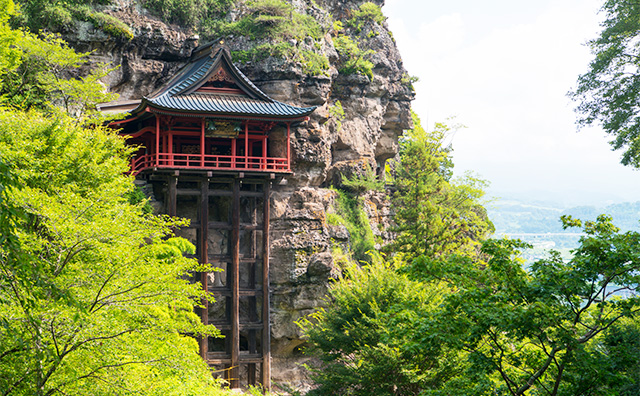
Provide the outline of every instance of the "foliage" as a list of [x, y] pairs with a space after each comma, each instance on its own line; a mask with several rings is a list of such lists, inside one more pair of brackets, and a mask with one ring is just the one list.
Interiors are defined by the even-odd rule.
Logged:
[[383, 191], [385, 183], [384, 180], [379, 179], [375, 171], [367, 160], [364, 165], [364, 167], [361, 172], [356, 171], [351, 177], [346, 177], [343, 173], [341, 183], [342, 187], [358, 195], [368, 191]]
[[419, 81], [419, 77], [415, 76], [412, 76], [405, 72], [402, 76], [401, 81], [403, 85], [408, 87], [413, 91], [415, 90], [413, 84]]
[[196, 27], [201, 23], [206, 20], [219, 17], [226, 14], [236, 2], [236, 0], [142, 0], [142, 4], [153, 12], [157, 14], [167, 21], [182, 24], [191, 27]]
[[602, 23], [602, 30], [599, 37], [589, 42], [594, 59], [590, 62], [588, 72], [579, 77], [576, 90], [569, 95], [579, 102], [576, 110], [580, 114], [579, 125], [587, 125], [601, 123], [605, 131], [614, 137], [610, 144], [617, 150], [623, 150], [622, 164], [640, 167], [640, 103], [638, 99], [640, 95], [640, 48], [637, 44], [640, 33], [640, 4], [634, 1], [624, 0], [606, 0], [602, 8], [606, 18]]
[[451, 129], [446, 124], [437, 124], [435, 129], [428, 133], [421, 127], [419, 118], [413, 113], [414, 129], [407, 132], [401, 142], [400, 160], [395, 166], [395, 183], [397, 190], [393, 198], [397, 237], [389, 246], [388, 250], [402, 254], [408, 263], [420, 256], [431, 257], [456, 253], [473, 254], [479, 242], [493, 232], [493, 228], [480, 201], [484, 193], [483, 189], [486, 183], [470, 175], [460, 180], [452, 180], [453, 164], [451, 158], [451, 148], [442, 145]]
[[340, 190], [335, 190], [337, 194], [337, 198], [335, 207], [336, 213], [328, 215], [327, 222], [332, 225], [342, 225], [346, 227], [349, 234], [350, 239], [349, 243], [352, 257], [357, 261], [370, 261], [370, 252], [374, 249], [375, 241], [368, 217], [362, 208], [362, 199], [346, 191]]
[[211, 19], [203, 22], [201, 30], [204, 37], [214, 37], [243, 36], [260, 43], [247, 50], [234, 52], [234, 59], [242, 63], [259, 61], [271, 57], [275, 57], [298, 63], [302, 66], [303, 72], [309, 75], [328, 75], [329, 61], [325, 55], [302, 47], [300, 43], [310, 39], [317, 42], [323, 38], [324, 30], [313, 17], [296, 12], [292, 5], [283, 0], [255, 0], [247, 3], [247, 13], [237, 21], [231, 22], [220, 19]]
[[[444, 341], [451, 347], [470, 351], [467, 371], [461, 378], [476, 378], [481, 383], [490, 384], [491, 394], [536, 395], [603, 394], [595, 391], [604, 389], [607, 382], [597, 384], [590, 380], [589, 375], [596, 370], [609, 377], [620, 372], [619, 368], [607, 371], [601, 360], [593, 357], [606, 348], [614, 354], [617, 324], [622, 318], [637, 319], [640, 300], [634, 293], [640, 280], [640, 234], [634, 232], [620, 233], [607, 216], [601, 216], [594, 222], [582, 222], [569, 217], [562, 217], [566, 227], [581, 227], [585, 234], [571, 261], [563, 261], [557, 253], [552, 253], [550, 258], [535, 262], [527, 272], [517, 256], [521, 243], [509, 240], [490, 240], [484, 243], [482, 251], [486, 260], [475, 261], [467, 257], [433, 260], [422, 258], [413, 266], [411, 274], [417, 279], [447, 281], [459, 291], [448, 296], [439, 320], [439, 334], [446, 334]], [[475, 383], [459, 380], [442, 389], [440, 393], [450, 395], [476, 395]], [[625, 387], [637, 379], [636, 373], [622, 372]], [[615, 297], [622, 291], [632, 292], [624, 298]], [[625, 359], [633, 355], [625, 354]]]
[[133, 33], [130, 28], [121, 21], [113, 16], [101, 12], [97, 12], [87, 5], [84, 6], [80, 6], [75, 9], [74, 16], [78, 19], [93, 23], [92, 24], [96, 27], [102, 30], [109, 36], [127, 41], [133, 40]]
[[28, 27], [33, 33], [42, 30], [57, 32], [72, 30], [74, 20], [78, 20], [90, 22], [97, 28], [103, 30], [108, 36], [129, 41], [134, 37], [130, 28], [117, 18], [94, 10], [95, 5], [108, 4], [113, 0], [93, 0], [89, 1], [73, 0], [17, 0], [22, 12], [14, 19], [14, 25]]
[[309, 75], [313, 76], [324, 75], [328, 76], [329, 65], [329, 61], [327, 57], [323, 54], [319, 54], [315, 52], [307, 50], [303, 50], [299, 52], [299, 61], [303, 67], [303, 72]]
[[455, 372], [456, 359], [454, 354], [447, 354], [443, 347], [431, 333], [429, 326], [437, 309], [448, 291], [441, 285], [430, 286], [412, 281], [404, 275], [398, 273], [393, 266], [376, 257], [371, 264], [364, 267], [351, 266], [346, 272], [346, 277], [340, 282], [332, 285], [326, 307], [299, 323], [313, 346], [312, 353], [321, 359], [323, 365], [311, 372], [318, 386], [308, 395], [419, 395], [424, 390], [438, 386]]
[[320, 55], [308, 50], [300, 50], [295, 47], [289, 42], [280, 42], [275, 44], [267, 43], [260, 44], [248, 50], [234, 51], [233, 56], [234, 60], [241, 63], [258, 62], [269, 57], [274, 57], [300, 63], [304, 73], [311, 75], [326, 75], [329, 68], [328, 60], [325, 55]]
[[347, 22], [348, 25], [354, 28], [358, 32], [360, 32], [366, 23], [371, 22], [381, 25], [386, 19], [383, 14], [380, 7], [376, 4], [372, 2], [366, 2], [360, 5], [359, 9], [352, 11], [352, 17]]
[[139, 187], [135, 186], [131, 190], [127, 192], [124, 196], [128, 201], [132, 205], [137, 205], [142, 204], [141, 209], [144, 214], [153, 214], [153, 207], [149, 204], [149, 200], [142, 190]]
[[72, 49], [61, 39], [52, 34], [44, 34], [41, 39], [30, 33], [19, 32], [19, 38], [14, 45], [21, 57], [17, 66], [9, 70], [4, 77], [0, 86], [0, 102], [11, 107], [28, 109], [33, 108], [46, 109], [53, 112], [58, 107], [62, 107], [65, 111], [80, 118], [97, 115], [95, 104], [115, 99], [117, 95], [105, 93], [103, 87], [98, 80], [110, 71], [103, 65], [99, 65], [85, 76], [70, 77], [76, 74], [86, 61], [87, 53], [77, 53]]
[[290, 39], [303, 40], [308, 37], [319, 41], [324, 33], [322, 28], [313, 17], [296, 12], [292, 5], [283, 0], [256, 0], [247, 3], [248, 13], [236, 22], [226, 22], [222, 21], [212, 22], [206, 34], [210, 36], [228, 36], [233, 35], [246, 36], [253, 40], [268, 38], [275, 42], [285, 41]]
[[12, 70], [19, 64], [20, 56], [20, 52], [15, 47], [15, 43], [19, 40], [20, 36], [19, 32], [12, 30], [8, 25], [8, 21], [15, 11], [14, 3], [10, 0], [0, 0], [0, 76], [4, 78], [4, 75], [7, 71]]
[[183, 224], [174, 220], [143, 215], [142, 204], [131, 205], [125, 196], [134, 187], [126, 175], [128, 150], [117, 135], [100, 127], [85, 129], [63, 114], [48, 118], [34, 111], [27, 113], [3, 110], [0, 114], [0, 161], [2, 172], [1, 228], [10, 235], [0, 241], [0, 370], [0, 387], [6, 395], [53, 395], [57, 394], [94, 395], [116, 395], [124, 389], [134, 394], [157, 395], [212, 394], [216, 391], [207, 367], [197, 354], [197, 342], [187, 334], [217, 334], [215, 329], [202, 325], [193, 308], [205, 295], [198, 285], [185, 279], [190, 272], [205, 269], [194, 260], [184, 258], [181, 252], [194, 249], [186, 240], [170, 238], [172, 228]]
[[341, 58], [341, 66], [339, 70], [340, 73], [347, 74], [361, 73], [367, 76], [371, 81], [373, 78], [373, 64], [369, 59], [371, 55], [375, 54], [375, 51], [371, 50], [363, 50], [348, 36], [344, 35], [340, 35], [334, 39], [334, 45]]
[[331, 107], [330, 105], [328, 109], [330, 117], [336, 122], [338, 132], [340, 130], [342, 126], [342, 122], [345, 118], [345, 114], [344, 109], [340, 101], [338, 100]]

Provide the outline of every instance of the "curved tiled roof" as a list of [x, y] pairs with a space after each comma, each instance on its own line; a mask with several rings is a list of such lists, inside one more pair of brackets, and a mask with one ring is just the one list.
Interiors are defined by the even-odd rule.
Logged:
[[236, 95], [225, 95], [206, 93], [192, 93], [192, 94], [169, 96], [171, 95], [162, 95], [148, 101], [164, 109], [171, 110], [214, 112], [223, 114], [279, 116], [290, 117], [297, 117], [307, 115], [313, 111], [316, 107], [298, 107], [275, 101], [268, 102], [261, 100], [252, 99], [244, 96]]
[[[286, 104], [275, 100], [269, 97], [258, 88], [232, 63], [229, 51], [226, 47], [219, 45], [194, 50], [195, 55], [187, 65], [163, 87], [144, 99], [138, 108], [134, 112], [141, 111], [148, 106], [166, 110], [213, 113], [223, 115], [243, 115], [256, 117], [299, 118], [309, 115], [317, 107], [299, 107]], [[224, 68], [240, 89], [238, 93], [231, 94], [215, 92], [196, 92], [220, 66]], [[211, 51], [206, 51], [210, 47]]]

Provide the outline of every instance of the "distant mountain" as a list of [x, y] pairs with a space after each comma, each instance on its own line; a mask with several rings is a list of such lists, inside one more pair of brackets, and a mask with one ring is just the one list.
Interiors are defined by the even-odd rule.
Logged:
[[567, 258], [570, 254], [570, 250], [577, 247], [581, 235], [578, 229], [563, 230], [560, 219], [561, 215], [569, 215], [584, 220], [595, 220], [599, 214], [607, 214], [613, 218], [613, 223], [623, 231], [640, 231], [640, 201], [619, 203], [602, 206], [583, 206], [565, 207], [561, 204], [532, 200], [508, 199], [510, 200], [499, 200], [487, 205], [488, 214], [496, 229], [494, 236], [499, 238], [503, 236], [520, 239], [531, 244], [535, 247], [524, 254], [526, 261], [532, 262], [545, 256], [550, 249], [559, 250]]
[[562, 230], [560, 216], [569, 215], [584, 220], [594, 220], [600, 214], [606, 214], [611, 216], [615, 225], [623, 231], [640, 231], [640, 201], [611, 204], [606, 206], [578, 206], [566, 208], [559, 204], [519, 200], [499, 200], [487, 205], [488, 213], [496, 228], [496, 234], [522, 234], [531, 233], [535, 234], [550, 233], [575, 233], [577, 230]]

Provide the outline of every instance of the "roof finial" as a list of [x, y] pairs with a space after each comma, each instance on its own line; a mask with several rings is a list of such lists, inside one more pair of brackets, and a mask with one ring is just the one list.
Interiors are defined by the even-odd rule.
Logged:
[[[213, 58], [221, 51], [226, 52], [228, 57], [232, 56], [230, 54], [230, 50], [227, 46], [224, 39], [220, 39], [218, 43], [218, 44], [213, 45], [211, 46], [211, 50], [210, 57]], [[215, 43], [214, 41], [212, 44]]]

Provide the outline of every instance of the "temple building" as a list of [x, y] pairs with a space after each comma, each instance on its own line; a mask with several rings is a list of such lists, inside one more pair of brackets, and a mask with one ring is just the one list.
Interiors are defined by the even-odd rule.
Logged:
[[105, 113], [128, 113], [125, 118], [111, 123], [137, 150], [131, 158], [131, 172], [140, 180], [152, 185], [155, 197], [161, 197], [165, 214], [191, 219], [190, 225], [176, 232], [195, 243], [197, 258], [203, 263], [210, 263], [217, 271], [197, 275], [203, 287], [215, 296], [215, 302], [205, 301], [201, 313], [202, 322], [215, 325], [226, 338], [200, 339], [200, 353], [213, 370], [224, 372], [232, 387], [261, 382], [265, 388], [270, 389], [269, 221], [271, 184], [291, 171], [291, 126], [306, 120], [315, 107], [297, 107], [273, 100], [254, 85], [232, 62], [229, 50], [223, 43], [212, 43], [195, 49], [188, 63], [159, 90], [140, 100], [102, 104], [98, 107]]

